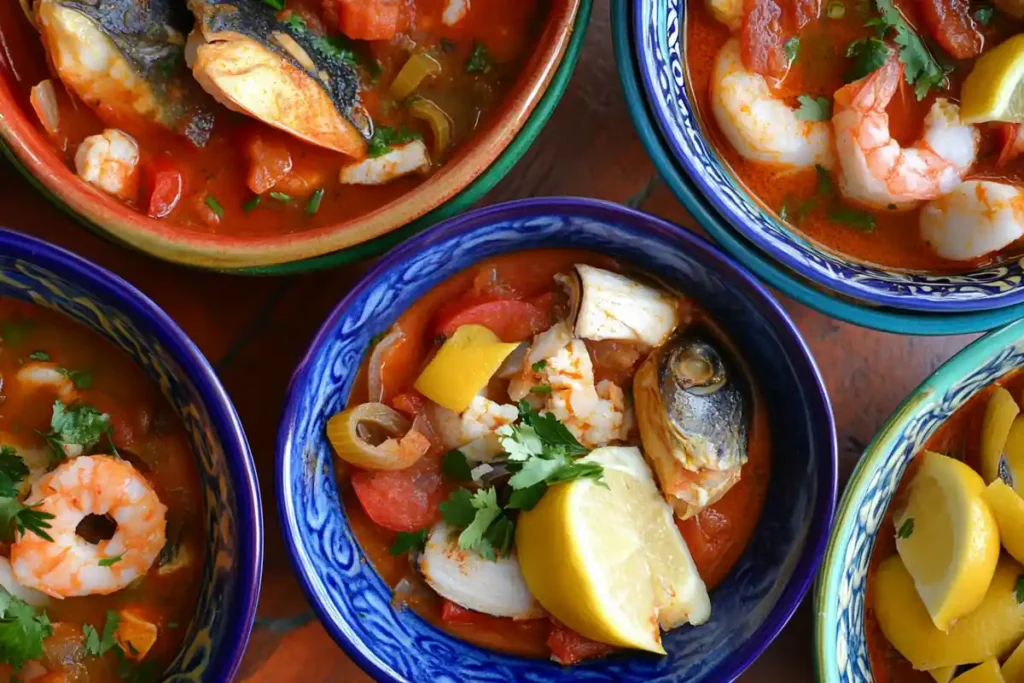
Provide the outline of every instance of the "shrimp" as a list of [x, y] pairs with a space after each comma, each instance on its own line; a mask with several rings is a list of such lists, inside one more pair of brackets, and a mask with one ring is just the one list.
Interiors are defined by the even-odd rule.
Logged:
[[74, 383], [67, 373], [62, 373], [55, 363], [45, 362], [31, 362], [24, 365], [16, 372], [15, 379], [21, 390], [26, 393], [32, 393], [45, 390], [49, 391], [66, 404], [75, 402], [79, 395]]
[[722, 132], [735, 149], [746, 159], [797, 168], [818, 165], [831, 169], [834, 162], [831, 127], [828, 121], [807, 121], [798, 119], [795, 110], [783, 101], [775, 98], [762, 75], [747, 71], [743, 65], [739, 40], [733, 38], [728, 41], [719, 52], [711, 79], [711, 102], [713, 114]]
[[139, 161], [139, 146], [132, 137], [116, 129], [107, 129], [101, 134], [87, 137], [80, 145], [75, 156], [76, 171], [81, 178], [107, 193], [122, 198], [130, 198], [137, 187], [137, 168]]
[[[166, 508], [145, 478], [127, 462], [109, 455], [81, 456], [65, 463], [38, 481], [25, 503], [54, 516], [47, 531], [52, 541], [33, 533], [21, 533], [11, 548], [10, 558], [15, 578], [21, 585], [38, 590], [54, 598], [113, 593], [124, 588], [149, 570], [166, 542]], [[76, 528], [87, 515], [109, 516], [118, 526], [113, 536], [94, 545], [77, 536]]]
[[1024, 236], [1024, 191], [1015, 186], [996, 182], [971, 180], [963, 183], [950, 192], [925, 205], [920, 214], [919, 223], [921, 237], [939, 255], [950, 260], [972, 260], [1005, 247]]
[[847, 198], [875, 208], [908, 209], [947, 193], [960, 183], [977, 158], [979, 133], [975, 127], [960, 123], [958, 106], [942, 98], [936, 100], [926, 117], [923, 138], [908, 148], [902, 148], [890, 133], [886, 108], [900, 84], [904, 66], [894, 59], [869, 75], [838, 90], [835, 95], [835, 109], [832, 121], [840, 170], [840, 191]]
[[742, 25], [743, 15], [743, 0], [706, 0], [706, 7], [715, 19], [726, 26], [733, 32], [739, 31]]

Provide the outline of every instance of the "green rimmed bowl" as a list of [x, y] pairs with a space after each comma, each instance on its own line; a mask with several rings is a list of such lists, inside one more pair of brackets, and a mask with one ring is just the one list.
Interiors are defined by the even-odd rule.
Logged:
[[562, 97], [577, 62], [594, 0], [555, 0], [533, 56], [495, 117], [448, 166], [406, 195], [359, 219], [295, 234], [266, 239], [250, 239], [194, 233], [146, 217], [87, 187], [68, 169], [14, 97], [14, 75], [7, 60], [0, 58], [0, 151], [38, 189], [59, 208], [87, 228], [111, 240], [168, 261], [201, 268], [253, 275], [282, 275], [327, 268], [375, 256], [430, 225], [468, 209], [496, 185], [529, 149]]

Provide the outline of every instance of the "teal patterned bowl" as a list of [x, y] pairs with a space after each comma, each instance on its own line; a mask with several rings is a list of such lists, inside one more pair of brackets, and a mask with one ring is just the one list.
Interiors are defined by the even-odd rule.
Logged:
[[848, 484], [842, 499], [815, 591], [815, 650], [818, 680], [824, 683], [870, 683], [873, 679], [868, 658], [865, 631], [865, 590], [869, 560], [885, 514], [907, 466], [935, 431], [976, 393], [1007, 373], [1024, 365], [1024, 319], [985, 335], [949, 360], [919, 386], [893, 413], [869, 445]]
[[260, 497], [253, 460], [236, 411], [208, 362], [180, 328], [147, 297], [120, 278], [56, 246], [0, 228], [0, 296], [18, 299], [61, 313], [103, 337], [130, 356], [160, 388], [182, 420], [197, 462], [204, 490], [207, 542], [203, 586], [183, 647], [164, 674], [164, 680], [221, 683], [232, 680], [240, 665], [255, 615], [261, 577], [263, 541]]

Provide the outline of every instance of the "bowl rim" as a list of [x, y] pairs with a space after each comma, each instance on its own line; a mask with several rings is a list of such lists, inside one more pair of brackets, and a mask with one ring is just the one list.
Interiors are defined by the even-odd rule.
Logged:
[[[793, 273], [836, 295], [852, 298], [863, 304], [888, 307], [921, 313], [960, 313], [998, 310], [1006, 307], [1024, 304], [1024, 287], [964, 299], [952, 298], [932, 298], [916, 295], [909, 291], [917, 287], [923, 292], [930, 288], [940, 288], [946, 279], [966, 276], [966, 272], [928, 274], [910, 271], [905, 274], [909, 277], [931, 276], [935, 282], [901, 283], [900, 290], [909, 290], [906, 294], [851, 284], [844, 278], [834, 277], [829, 268], [811, 266], [787, 250], [778, 247], [758, 231], [746, 226], [746, 221], [721, 199], [717, 185], [709, 180], [671, 131], [670, 114], [657, 95], [659, 78], [644, 55], [648, 53], [642, 37], [644, 9], [653, 3], [660, 4], [666, 0], [634, 0], [631, 19], [632, 33], [631, 45], [644, 94], [644, 100], [671, 156], [703, 197], [723, 219], [728, 228], [738, 233], [765, 255]], [[885, 266], [857, 264], [841, 254], [831, 253], [815, 245], [810, 239], [795, 233], [772, 216], [767, 217], [809, 249], [822, 257], [885, 274], [900, 271]], [[753, 197], [742, 184], [737, 184], [739, 193], [745, 197]], [[726, 163], [717, 161], [729, 177], [735, 175]], [[680, 22], [685, 24], [685, 3], [681, 3]], [[977, 289], [978, 283], [963, 283]], [[684, 91], [683, 96], [690, 100], [689, 93]]]
[[[531, 120], [533, 114], [564, 64], [575, 33], [584, 31], [591, 0], [555, 0], [544, 22], [538, 41], [492, 119], [436, 173], [416, 187], [368, 213], [313, 229], [268, 237], [251, 238], [192, 231], [154, 219], [107, 196], [82, 181], [55, 152], [28, 112], [17, 102], [15, 92], [6, 79], [0, 79], [0, 138], [17, 162], [52, 199], [57, 197], [60, 207], [105, 236], [164, 260], [205, 269], [230, 271], [268, 269], [319, 259], [387, 236], [441, 208], [498, 165], [498, 177], [488, 180], [492, 188], [504, 174], [498, 161]], [[577, 60], [569, 60], [570, 72]]]
[[762, 284], [706, 239], [657, 217], [610, 202], [582, 197], [547, 197], [516, 200], [485, 207], [435, 225], [386, 255], [339, 301], [313, 339], [295, 371], [288, 388], [278, 434], [275, 466], [277, 507], [288, 555], [304, 592], [325, 629], [342, 649], [365, 671], [377, 680], [398, 681], [388, 670], [377, 665], [367, 644], [349, 638], [342, 623], [334, 623], [310, 577], [312, 564], [296, 539], [296, 502], [291, 491], [292, 470], [288, 462], [301, 388], [306, 384], [316, 356], [328, 342], [353, 301], [357, 300], [385, 273], [399, 267], [411, 255], [427, 244], [454, 239], [465, 233], [482, 229], [492, 220], [549, 213], [569, 213], [623, 223], [633, 230], [642, 230], [667, 242], [678, 242], [674, 248], [700, 254], [704, 264], [730, 280], [761, 304], [758, 309], [779, 333], [781, 342], [792, 350], [789, 358], [795, 374], [807, 389], [807, 410], [820, 428], [810, 436], [815, 448], [829, 454], [820, 456], [818, 498], [814, 501], [815, 516], [804, 538], [805, 545], [788, 580], [768, 616], [744, 644], [722, 663], [730, 681], [751, 665], [785, 627], [811, 586], [827, 542], [837, 495], [838, 449], [832, 405], [814, 358], [788, 313]]
[[620, 80], [634, 126], [659, 175], [687, 210], [720, 246], [769, 285], [801, 303], [828, 316], [856, 325], [887, 332], [920, 336], [980, 333], [1007, 324], [1024, 317], [1024, 303], [987, 311], [935, 314], [917, 313], [884, 307], [874, 307], [826, 293], [793, 273], [770, 261], [767, 256], [730, 228], [711, 206], [707, 205], [667, 153], [664, 138], [654, 125], [652, 115], [641, 90], [629, 22], [627, 0], [611, 0], [613, 40]]
[[[837, 643], [826, 638], [826, 632], [834, 631], [838, 616], [835, 600], [830, 598], [838, 593], [839, 574], [845, 566], [844, 556], [848, 537], [860, 511], [854, 507], [863, 497], [863, 489], [868, 486], [878, 466], [891, 450], [894, 442], [902, 433], [921, 407], [937, 396], [942, 396], [946, 390], [983, 361], [1024, 337], [1024, 318], [1015, 322], [990, 332], [966, 346], [947, 360], [919, 384], [892, 412], [867, 445], [847, 483], [835, 516], [833, 527], [816, 583], [813, 597], [815, 618], [814, 655], [817, 680], [824, 682], [835, 680], [835, 665]], [[872, 538], [873, 545], [877, 532]]]
[[86, 288], [114, 306], [155, 336], [196, 386], [198, 392], [207, 401], [207, 409], [216, 428], [236, 490], [236, 502], [240, 513], [238, 545], [240, 552], [238, 588], [242, 598], [222, 645], [218, 648], [209, 671], [218, 676], [210, 680], [232, 680], [240, 668], [256, 615], [261, 585], [264, 537], [261, 497], [255, 465], [241, 421], [230, 398], [207, 359], [180, 327], [153, 301], [134, 286], [112, 272], [65, 249], [35, 237], [0, 227], [0, 252], [49, 270], [71, 281], [85, 284]]

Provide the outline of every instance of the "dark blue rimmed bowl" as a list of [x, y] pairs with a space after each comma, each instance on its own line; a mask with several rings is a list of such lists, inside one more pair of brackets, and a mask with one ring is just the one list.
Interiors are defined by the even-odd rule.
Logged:
[[[674, 225], [616, 205], [591, 200], [557, 198], [518, 201], [479, 210], [434, 227], [387, 255], [339, 304], [324, 325], [297, 370], [288, 393], [278, 441], [277, 478], [278, 508], [291, 557], [309, 598], [328, 631], [356, 662], [379, 681], [526, 681], [719, 682], [734, 679], [765, 649], [787, 622], [808, 589], [828, 535], [836, 493], [836, 443], [831, 408], [814, 361], [788, 316], [760, 284], [709, 243]], [[682, 628], [665, 636], [668, 657], [625, 655], [570, 668], [478, 648], [438, 630], [410, 610], [392, 608], [390, 591], [358, 546], [337, 493], [331, 449], [324, 434], [327, 418], [343, 409], [371, 339], [391, 325], [403, 311], [439, 282], [487, 257], [529, 248], [582, 248], [614, 256], [662, 278], [697, 300], [738, 345], [755, 373], [769, 412], [774, 458], [765, 511], [749, 547], [723, 585], [712, 592], [712, 619], [700, 628]]]
[[204, 491], [207, 545], [202, 589], [183, 647], [164, 674], [164, 679], [221, 683], [232, 680], [242, 660], [256, 611], [262, 570], [263, 531], [259, 489], [254, 464], [241, 423], [231, 401], [205, 357], [178, 326], [146, 296], [119, 277], [60, 248], [21, 234], [0, 228], [0, 296], [26, 301], [58, 312], [93, 331], [129, 355], [160, 388], [182, 420], [197, 462]]
[[[633, 19], [639, 0], [612, 0], [613, 41], [620, 78], [634, 125], [659, 174], [683, 205], [725, 250], [767, 283], [800, 302], [832, 317], [858, 325], [895, 333], [922, 335], [945, 335], [984, 332], [1024, 317], [1024, 303], [981, 311], [931, 313], [902, 310], [896, 307], [871, 305], [837, 293], [829, 288], [788, 268], [761, 249], [759, 245], [731, 226], [673, 155], [672, 147], [658, 126], [657, 117], [643, 87], [643, 81], [637, 60], [640, 50], [635, 47]], [[698, 126], [696, 119], [691, 119], [691, 130]], [[693, 135], [702, 136], [699, 131], [693, 130]]]

